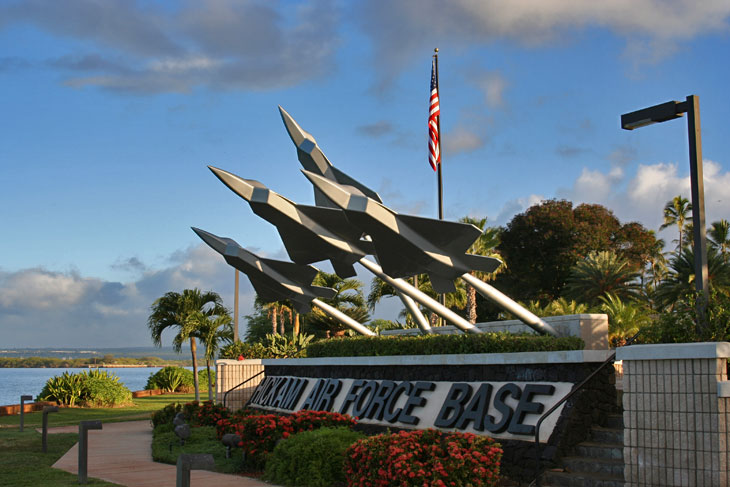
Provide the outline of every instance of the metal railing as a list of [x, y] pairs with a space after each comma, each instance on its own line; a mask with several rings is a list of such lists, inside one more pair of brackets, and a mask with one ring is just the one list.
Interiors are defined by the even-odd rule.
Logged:
[[[614, 362], [616, 353], [614, 351], [606, 360], [589, 375], [575, 387], [565, 396], [539, 418], [535, 427], [535, 441], [536, 461], [535, 472], [536, 476], [534, 481], [529, 484], [531, 486], [541, 487], [541, 483], [540, 478], [542, 474], [541, 469], [541, 459], [542, 449], [539, 440], [539, 433], [542, 422], [576, 393], [580, 390], [596, 375], [607, 365]], [[637, 332], [634, 336], [630, 337], [626, 342], [625, 346], [631, 345], [641, 332]]]
[[223, 400], [223, 406], [226, 407], [226, 400], [229, 393], [238, 388], [244, 385], [250, 381], [263, 374], [266, 372], [262, 370], [256, 374], [248, 378], [239, 384], [228, 390], [224, 393]]

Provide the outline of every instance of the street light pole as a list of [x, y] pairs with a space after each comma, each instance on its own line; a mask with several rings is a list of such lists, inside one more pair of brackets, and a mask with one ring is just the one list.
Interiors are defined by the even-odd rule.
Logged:
[[695, 276], [695, 288], [702, 297], [698, 306], [698, 330], [706, 324], [706, 310], [704, 304], [709, 298], [707, 252], [704, 195], [699, 102], [699, 97], [695, 95], [689, 95], [684, 102], [673, 101], [621, 115], [621, 125], [623, 129], [630, 130], [648, 125], [678, 118], [687, 112], [689, 149], [691, 194], [693, 227], [693, 245]]

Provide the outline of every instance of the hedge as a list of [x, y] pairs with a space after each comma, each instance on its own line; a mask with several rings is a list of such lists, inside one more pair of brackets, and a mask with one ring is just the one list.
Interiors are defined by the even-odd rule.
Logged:
[[481, 334], [462, 334], [440, 335], [357, 337], [334, 338], [313, 343], [307, 347], [307, 357], [333, 357], [450, 354], [501, 353], [554, 351], [571, 350], [581, 350], [585, 347], [583, 340], [577, 337], [555, 337], [524, 334], [520, 335], [505, 333], [485, 333]]

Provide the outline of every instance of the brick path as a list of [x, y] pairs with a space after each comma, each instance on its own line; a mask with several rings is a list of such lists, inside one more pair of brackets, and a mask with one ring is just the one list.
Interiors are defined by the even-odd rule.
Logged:
[[[88, 430], [89, 449], [88, 464], [88, 477], [101, 479], [128, 487], [176, 487], [176, 466], [152, 462], [151, 451], [152, 430], [149, 420], [103, 424], [103, 430]], [[272, 484], [246, 477], [194, 470], [191, 474], [191, 486], [240, 487], [272, 487]], [[74, 474], [78, 474], [78, 443], [52, 466]], [[78, 433], [78, 426], [49, 428], [49, 433], [71, 432]]]

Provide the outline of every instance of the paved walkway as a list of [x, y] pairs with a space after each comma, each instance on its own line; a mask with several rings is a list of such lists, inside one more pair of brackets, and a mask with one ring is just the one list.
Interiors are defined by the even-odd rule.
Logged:
[[[152, 430], [149, 420], [103, 424], [103, 430], [88, 430], [89, 451], [88, 460], [88, 476], [101, 479], [129, 487], [176, 487], [176, 466], [153, 462], [151, 455]], [[206, 471], [195, 470], [191, 471], [191, 486], [240, 487], [272, 487], [272, 484], [242, 476], [229, 475]], [[52, 466], [74, 474], [78, 474], [78, 443]], [[49, 433], [78, 432], [78, 426], [49, 428]]]

